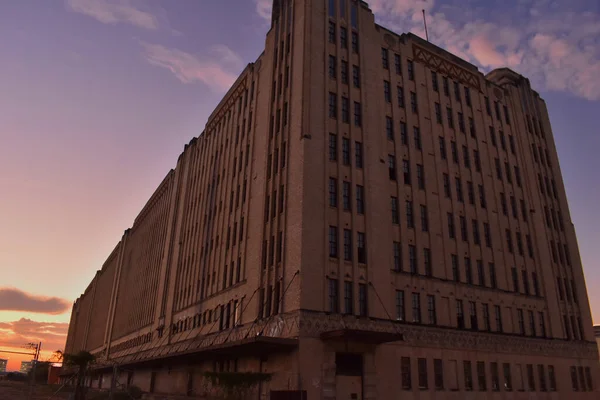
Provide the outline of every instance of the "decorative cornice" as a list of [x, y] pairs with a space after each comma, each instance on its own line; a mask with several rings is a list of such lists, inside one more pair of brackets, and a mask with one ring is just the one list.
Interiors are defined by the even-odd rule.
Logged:
[[234, 90], [229, 96], [226, 101], [219, 110], [212, 120], [208, 122], [205, 131], [206, 134], [210, 134], [214, 127], [223, 119], [225, 115], [246, 88], [247, 76], [246, 75], [238, 84]]
[[413, 58], [414, 60], [423, 64], [429, 68], [444, 74], [451, 78], [456, 80], [479, 91], [481, 88], [480, 80], [477, 75], [462, 68], [442, 57], [412, 42]]

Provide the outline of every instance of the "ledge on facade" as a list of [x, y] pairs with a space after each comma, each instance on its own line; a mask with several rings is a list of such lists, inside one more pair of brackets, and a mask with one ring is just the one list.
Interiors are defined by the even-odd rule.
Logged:
[[403, 335], [400, 333], [383, 332], [354, 329], [338, 329], [340, 330], [335, 330], [323, 332], [320, 336], [322, 340], [341, 341], [357, 341], [362, 343], [375, 344], [381, 344], [404, 340]]

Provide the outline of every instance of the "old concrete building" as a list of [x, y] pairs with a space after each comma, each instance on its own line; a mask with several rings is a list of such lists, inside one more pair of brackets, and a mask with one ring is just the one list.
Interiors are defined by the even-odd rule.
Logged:
[[525, 77], [503, 67], [484, 75], [473, 65], [411, 34], [396, 34], [377, 24], [366, 2], [351, 0], [276, 0], [263, 54], [246, 68], [211, 115], [201, 136], [193, 138], [74, 306], [65, 352], [87, 349], [98, 356], [90, 386], [107, 388], [115, 365], [120, 384], [135, 385], [148, 392], [195, 396], [204, 394], [203, 371], [263, 371], [273, 376], [255, 389], [265, 398], [352, 399], [484, 399], [491, 395], [498, 399], [598, 399], [600, 370], [584, 276], [546, 106]]

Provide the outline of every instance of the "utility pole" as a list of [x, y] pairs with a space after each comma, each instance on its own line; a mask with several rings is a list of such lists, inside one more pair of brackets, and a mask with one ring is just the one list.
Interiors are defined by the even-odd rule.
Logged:
[[38, 362], [42, 344], [40, 341], [38, 344], [30, 343], [28, 344], [28, 348], [30, 348], [34, 350], [34, 356], [33, 363], [31, 371], [32, 377], [31, 376], [30, 388], [29, 392], [28, 399], [31, 399], [33, 394], [33, 389], [35, 382], [35, 377], [36, 367]]

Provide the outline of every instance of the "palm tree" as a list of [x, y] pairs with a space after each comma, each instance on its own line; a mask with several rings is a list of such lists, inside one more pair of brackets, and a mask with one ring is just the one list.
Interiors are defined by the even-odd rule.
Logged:
[[75, 388], [75, 395], [74, 400], [84, 400], [85, 396], [83, 388], [83, 384], [86, 370], [90, 363], [94, 362], [95, 356], [90, 353], [86, 351], [81, 351], [75, 354], [62, 354], [64, 365], [78, 368], [77, 376], [77, 380]]

